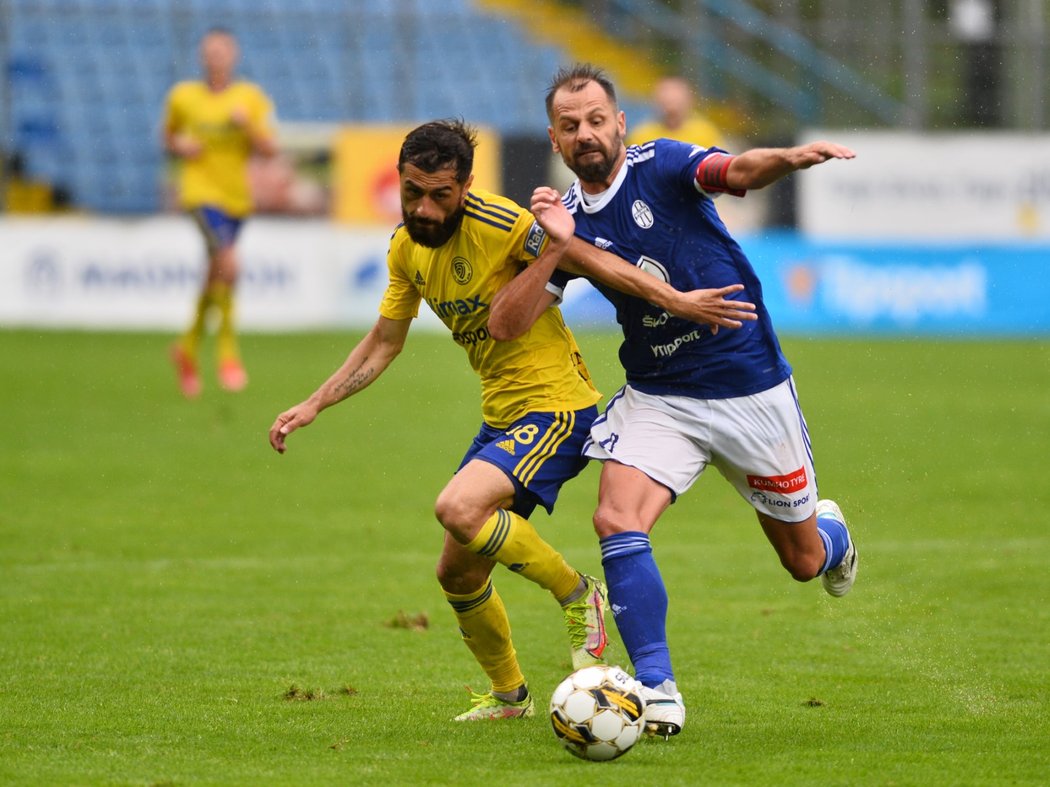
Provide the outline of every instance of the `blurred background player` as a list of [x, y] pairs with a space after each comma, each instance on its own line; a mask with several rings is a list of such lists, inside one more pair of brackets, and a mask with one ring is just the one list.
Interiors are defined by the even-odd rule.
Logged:
[[209, 265], [189, 328], [171, 349], [182, 392], [189, 398], [199, 395], [202, 385], [199, 372], [199, 349], [210, 313], [218, 313], [217, 360], [219, 384], [228, 391], [240, 391], [247, 383], [234, 327], [234, 291], [239, 270], [234, 246], [243, 223], [252, 208], [247, 169], [251, 155], [273, 156], [275, 151], [272, 102], [258, 85], [234, 78], [240, 50], [233, 33], [214, 27], [203, 36], [199, 50], [205, 80], [178, 82], [167, 96], [163, 125], [165, 149], [180, 161], [178, 184], [180, 206], [190, 214], [204, 235]]
[[669, 76], [659, 80], [653, 89], [652, 100], [654, 116], [631, 131], [627, 139], [627, 144], [636, 144], [660, 138], [666, 138], [711, 147], [724, 145], [724, 137], [719, 129], [697, 109], [695, 92], [689, 82], [681, 76]]

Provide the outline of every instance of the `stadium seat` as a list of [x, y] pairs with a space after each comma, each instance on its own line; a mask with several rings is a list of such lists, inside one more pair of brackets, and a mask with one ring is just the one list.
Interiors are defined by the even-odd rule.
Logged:
[[[32, 172], [63, 179], [83, 205], [94, 210], [144, 211], [156, 209], [163, 162], [157, 141], [163, 101], [175, 80], [198, 77], [197, 42], [206, 30], [216, 25], [230, 28], [241, 38], [243, 74], [258, 80], [274, 98], [280, 121], [407, 123], [454, 115], [510, 133], [546, 127], [537, 103], [545, 82], [562, 57], [557, 50], [533, 44], [516, 26], [477, 11], [469, 0], [168, 0], [9, 0], [5, 5], [13, 49], [8, 52], [5, 74], [10, 86], [11, 128]], [[498, 68], [493, 68], [493, 51], [502, 54]]]

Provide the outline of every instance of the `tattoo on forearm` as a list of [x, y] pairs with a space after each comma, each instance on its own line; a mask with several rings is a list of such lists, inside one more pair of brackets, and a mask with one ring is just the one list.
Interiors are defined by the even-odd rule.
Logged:
[[375, 370], [371, 367], [359, 367], [354, 370], [343, 380], [339, 382], [336, 388], [336, 393], [342, 398], [351, 395], [367, 385], [375, 375]]

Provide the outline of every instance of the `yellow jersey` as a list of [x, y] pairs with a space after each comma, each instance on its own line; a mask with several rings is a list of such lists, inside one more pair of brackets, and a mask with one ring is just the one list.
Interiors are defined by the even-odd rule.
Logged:
[[722, 147], [724, 142], [722, 134], [715, 125], [701, 115], [692, 115], [684, 121], [680, 127], [672, 130], [659, 121], [644, 122], [627, 135], [627, 144], [639, 144], [659, 138], [666, 138], [691, 144], [697, 144], [706, 148], [711, 147]]
[[547, 238], [530, 213], [507, 198], [480, 190], [468, 192], [462, 223], [452, 238], [438, 249], [425, 247], [413, 242], [403, 224], [394, 232], [388, 254], [389, 281], [378, 311], [390, 320], [416, 317], [422, 300], [451, 331], [453, 340], [465, 349], [472, 367], [481, 379], [483, 421], [500, 429], [530, 412], [577, 410], [591, 406], [600, 399], [580, 354], [579, 349], [557, 306], [550, 306], [524, 335], [511, 341], [494, 341], [487, 330], [489, 308], [495, 294], [541, 253]]
[[165, 106], [164, 129], [171, 133], [190, 136], [201, 144], [202, 152], [198, 157], [180, 160], [178, 178], [180, 205], [186, 209], [213, 206], [234, 217], [244, 217], [251, 211], [252, 203], [246, 166], [252, 150], [248, 130], [234, 123], [232, 117], [237, 109], [245, 114], [248, 126], [257, 134], [268, 136], [273, 134], [273, 104], [259, 86], [245, 81], [236, 82], [219, 91], [213, 91], [202, 81], [185, 81], [175, 85], [168, 95]]

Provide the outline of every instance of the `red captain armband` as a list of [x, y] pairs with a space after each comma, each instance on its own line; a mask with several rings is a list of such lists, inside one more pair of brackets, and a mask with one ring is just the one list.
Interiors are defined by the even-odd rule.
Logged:
[[727, 171], [735, 156], [724, 153], [711, 153], [700, 162], [695, 173], [695, 181], [698, 188], [705, 192], [726, 193], [740, 197], [746, 195], [746, 190], [730, 188], [727, 183]]

